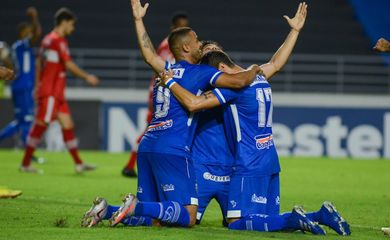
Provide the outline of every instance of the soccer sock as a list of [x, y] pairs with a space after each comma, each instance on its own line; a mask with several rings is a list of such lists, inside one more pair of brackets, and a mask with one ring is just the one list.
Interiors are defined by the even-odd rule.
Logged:
[[152, 226], [152, 219], [151, 217], [147, 217], [139, 216], [141, 217], [135, 216], [130, 216], [125, 218], [121, 221], [124, 225], [131, 226]]
[[44, 126], [42, 125], [34, 124], [28, 136], [25, 150], [25, 154], [23, 160], [22, 165], [25, 166], [25, 167], [30, 165], [32, 155], [37, 147], [41, 138], [41, 137], [47, 128], [47, 127], [45, 124]]
[[255, 231], [268, 232], [279, 231], [288, 228], [287, 224], [286, 223], [286, 219], [287, 218], [282, 215], [261, 216], [259, 215], [252, 215], [241, 218], [241, 219], [229, 224], [228, 228], [234, 230], [246, 230]]
[[136, 163], [137, 155], [137, 151], [132, 151], [130, 157], [130, 158], [126, 167], [128, 169], [134, 169]]
[[30, 128], [31, 130], [31, 125], [32, 125], [31, 121], [24, 121], [24, 122], [20, 124], [21, 134], [21, 139], [23, 143], [24, 147], [26, 145], [27, 139], [29, 132]]
[[63, 137], [65, 143], [72, 157], [75, 164], [81, 164], [83, 163], [79, 156], [78, 151], [78, 142], [74, 134], [74, 133], [73, 129], [62, 129]]
[[1, 129], [0, 134], [0, 141], [1, 141], [12, 136], [18, 131], [19, 125], [18, 121], [16, 120], [8, 124], [5, 128]]
[[[305, 213], [305, 214], [307, 217], [308, 218], [312, 221], [317, 222], [321, 224], [325, 224], [322, 221], [319, 210], [318, 212], [313, 212]], [[284, 213], [283, 215], [287, 218], [289, 218], [291, 214], [292, 213]]]
[[104, 215], [103, 219], [110, 219], [115, 212], [119, 210], [120, 207], [118, 206], [114, 206], [108, 205], [107, 207], [107, 211], [105, 217]]
[[188, 227], [190, 221], [190, 217], [188, 211], [182, 206], [179, 203], [171, 201], [165, 202], [138, 202], [135, 208], [135, 216], [148, 216], [148, 217], [161, 220], [161, 221], [169, 224], [176, 225], [184, 227]]

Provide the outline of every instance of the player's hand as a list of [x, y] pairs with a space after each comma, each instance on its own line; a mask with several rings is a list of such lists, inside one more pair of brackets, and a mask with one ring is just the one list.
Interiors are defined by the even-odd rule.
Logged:
[[283, 16], [287, 21], [291, 28], [299, 32], [303, 27], [304, 25], [307, 14], [307, 5], [305, 2], [301, 2], [294, 17], [294, 18], [291, 19], [286, 15]]
[[90, 85], [95, 86], [99, 84], [99, 80], [95, 75], [89, 74], [88, 74], [85, 80], [90, 84]]
[[167, 81], [168, 81], [168, 80], [173, 78], [173, 73], [171, 69], [165, 71], [160, 74], [161, 78], [160, 84], [164, 84], [162, 85], [165, 86]]
[[140, 0], [131, 0], [131, 4], [132, 8], [133, 16], [135, 20], [140, 20], [145, 16], [148, 6], [149, 8], [149, 3], [147, 3], [142, 7]]
[[38, 17], [38, 12], [36, 8], [31, 6], [32, 7], [27, 8], [26, 13], [27, 16], [33, 19]]
[[5, 67], [1, 66], [0, 67], [0, 79], [6, 80], [10, 80], [14, 79], [14, 71]]
[[252, 65], [248, 67], [248, 70], [255, 70], [256, 72], [256, 74], [261, 75], [263, 75], [263, 71], [260, 66], [256, 64], [252, 64]]
[[378, 39], [378, 40], [376, 44], [373, 48], [373, 50], [375, 50], [381, 52], [389, 52], [390, 50], [390, 42], [383, 38], [382, 38]]

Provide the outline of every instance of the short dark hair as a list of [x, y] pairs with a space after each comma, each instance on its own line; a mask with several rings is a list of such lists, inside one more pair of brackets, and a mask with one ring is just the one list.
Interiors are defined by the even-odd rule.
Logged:
[[17, 27], [17, 33], [19, 34], [25, 29], [31, 26], [28, 22], [22, 22], [18, 24]]
[[171, 23], [173, 26], [177, 26], [178, 25], [178, 21], [181, 19], [188, 19], [188, 17], [187, 13], [186, 13], [182, 11], [178, 11], [180, 12], [175, 12], [172, 17], [171, 22]]
[[54, 19], [55, 17], [55, 26], [56, 26], [60, 25], [62, 21], [68, 21], [72, 20], [76, 21], [76, 16], [70, 9], [66, 8], [60, 8], [55, 14]]
[[168, 37], [168, 41], [169, 47], [176, 59], [178, 52], [179, 43], [182, 43], [183, 39], [193, 30], [189, 27], [182, 27], [172, 30]]
[[210, 51], [201, 58], [200, 64], [205, 64], [218, 68], [220, 63], [223, 63], [230, 67], [234, 67], [235, 65], [235, 64], [225, 52], [219, 51]]
[[212, 40], [202, 40], [201, 50], [203, 51], [204, 48], [208, 45], [212, 44], [217, 46], [222, 50], [223, 50], [222, 46], [217, 42]]

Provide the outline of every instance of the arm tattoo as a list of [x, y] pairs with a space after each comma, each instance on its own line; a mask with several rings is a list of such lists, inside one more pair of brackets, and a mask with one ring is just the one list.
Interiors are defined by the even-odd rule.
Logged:
[[156, 53], [152, 43], [147, 33], [148, 32], [144, 32], [144, 34], [142, 36], [142, 43], [144, 48], [148, 48], [154, 53]]

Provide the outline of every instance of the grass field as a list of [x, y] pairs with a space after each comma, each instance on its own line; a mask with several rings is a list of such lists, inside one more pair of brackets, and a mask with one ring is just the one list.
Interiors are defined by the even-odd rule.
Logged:
[[[107, 224], [91, 229], [80, 228], [80, 218], [89, 207], [95, 196], [103, 196], [112, 204], [119, 204], [124, 194], [136, 191], [136, 180], [122, 177], [119, 172], [128, 159], [128, 154], [112, 154], [97, 152], [82, 152], [82, 157], [89, 162], [95, 163], [100, 167], [97, 171], [79, 175], [75, 174], [70, 156], [65, 153], [57, 153], [37, 152], [49, 161], [40, 167], [46, 172], [42, 175], [36, 175], [19, 173], [17, 169], [23, 152], [7, 151], [1, 150], [0, 155], [0, 185], [23, 190], [23, 195], [15, 199], [0, 199], [0, 239], [164, 239], [204, 239], [339, 239], [343, 238], [327, 228], [327, 236], [319, 237], [311, 234], [291, 233], [267, 233], [230, 231], [221, 227], [221, 216], [217, 205], [214, 201], [206, 212], [202, 224], [191, 229], [168, 228], [124, 227], [108, 228]], [[342, 214], [352, 226], [352, 236], [345, 239], [387, 239], [380, 231], [380, 226], [390, 226], [390, 161], [378, 160], [358, 160], [314, 158], [282, 158], [281, 191], [282, 191], [281, 202], [283, 211], [290, 211], [294, 204], [303, 204], [310, 211], [318, 209], [324, 200], [332, 200]]]

